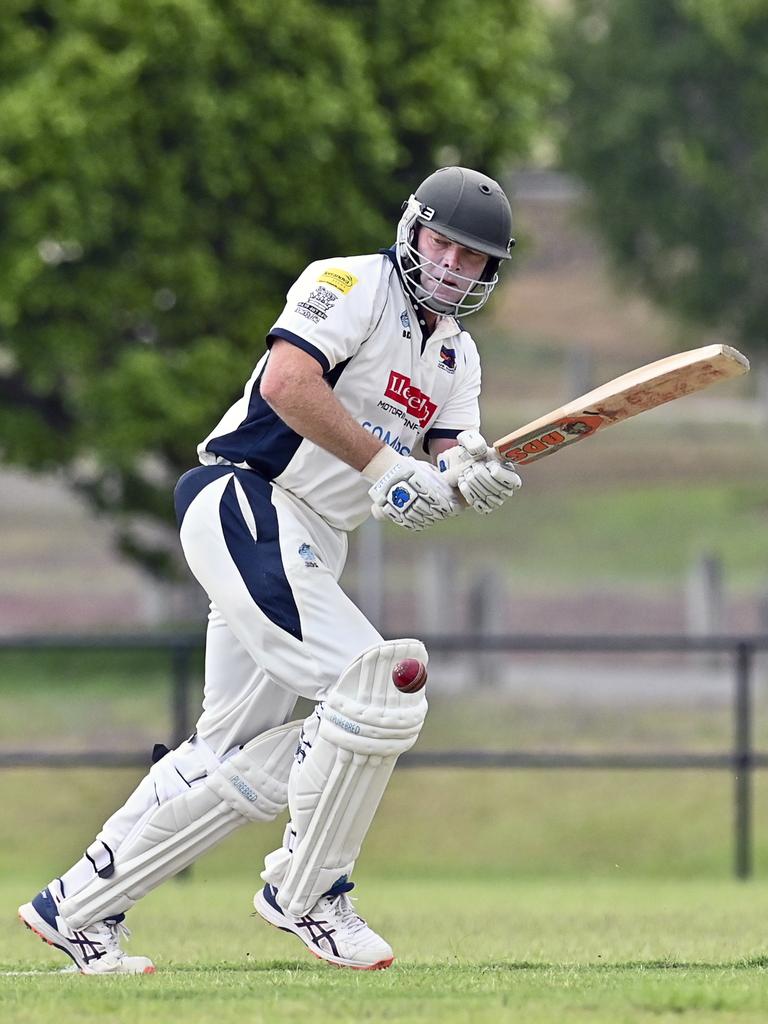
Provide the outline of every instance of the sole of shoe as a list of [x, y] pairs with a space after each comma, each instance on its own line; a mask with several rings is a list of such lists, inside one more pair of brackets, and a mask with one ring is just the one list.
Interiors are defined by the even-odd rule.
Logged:
[[[20, 907], [18, 911], [18, 917], [21, 923], [45, 943], [60, 950], [70, 958], [79, 972], [84, 975], [113, 974], [120, 972], [101, 972], [90, 970], [81, 966], [71, 952], [56, 939], [61, 939], [60, 935], [52, 929], [40, 916], [32, 905], [28, 903]], [[144, 974], [155, 974], [157, 969], [153, 966], [147, 966], [142, 971], [131, 973]]]
[[18, 917], [22, 924], [45, 943], [60, 950], [68, 956], [79, 970], [81, 969], [75, 958], [66, 947], [52, 937], [52, 931], [37, 913], [31, 903], [20, 906], [18, 913]]
[[285, 918], [277, 913], [264, 898], [260, 890], [254, 897], [254, 906], [257, 913], [272, 926], [298, 938], [306, 949], [318, 959], [334, 967], [358, 970], [383, 970], [391, 966], [394, 961], [394, 957], [385, 958], [372, 964], [363, 964], [337, 957], [330, 953], [320, 952], [314, 949], [305, 942], [303, 936], [292, 928], [285, 922]]

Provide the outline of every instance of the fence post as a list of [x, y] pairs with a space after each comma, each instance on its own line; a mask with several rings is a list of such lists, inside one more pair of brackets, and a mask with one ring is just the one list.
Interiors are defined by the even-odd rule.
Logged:
[[385, 539], [382, 524], [371, 517], [360, 528], [357, 535], [356, 566], [356, 594], [358, 607], [379, 632], [385, 632], [385, 598], [386, 582], [384, 556]]
[[567, 402], [575, 397], [585, 393], [591, 389], [594, 369], [594, 361], [592, 352], [588, 349], [580, 346], [572, 346], [567, 350], [565, 363]]
[[720, 632], [722, 628], [724, 615], [724, 585], [722, 563], [717, 555], [705, 554], [699, 556], [689, 569], [686, 592], [687, 628], [689, 635], [705, 637]]
[[188, 702], [188, 691], [190, 676], [191, 648], [174, 644], [172, 648], [171, 724], [172, 741], [174, 747], [178, 745], [188, 737], [191, 731], [189, 719]]
[[419, 581], [421, 585], [419, 595], [421, 601], [420, 616], [416, 628], [425, 629], [430, 636], [438, 636], [442, 634], [453, 635], [456, 631], [456, 603], [455, 598], [458, 589], [456, 575], [456, 561], [453, 553], [443, 546], [433, 545], [425, 547], [419, 567]]
[[[191, 732], [189, 719], [188, 702], [188, 689], [190, 678], [190, 665], [192, 652], [189, 647], [176, 644], [172, 647], [171, 725], [172, 739], [172, 747], [174, 748], [187, 739]], [[193, 865], [189, 864], [175, 875], [176, 881], [187, 882], [192, 876]]]
[[734, 831], [735, 873], [738, 879], [748, 879], [752, 873], [752, 778], [754, 763], [752, 747], [751, 696], [751, 681], [752, 647], [747, 641], [740, 641], [735, 648], [735, 699], [734, 768], [735, 802]]
[[[506, 592], [503, 577], [496, 569], [488, 569], [481, 572], [471, 580], [468, 590], [468, 613], [467, 617], [470, 633], [479, 636], [498, 636], [504, 632], [506, 624]], [[485, 686], [493, 686], [499, 684], [501, 676], [498, 655], [491, 651], [485, 651], [481, 649], [474, 657], [473, 661], [479, 675], [476, 681]]]
[[757, 362], [756, 371], [756, 401], [758, 412], [759, 422], [762, 427], [768, 420], [768, 362], [762, 358]]

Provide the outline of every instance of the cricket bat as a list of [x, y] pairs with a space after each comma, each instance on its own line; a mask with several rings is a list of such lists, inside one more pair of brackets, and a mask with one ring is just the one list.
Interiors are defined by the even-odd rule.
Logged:
[[[526, 465], [593, 435], [599, 430], [666, 403], [702, 390], [717, 382], [745, 374], [749, 369], [749, 359], [732, 347], [714, 344], [666, 357], [633, 370], [496, 440], [492, 446], [502, 459], [521, 465]], [[451, 483], [455, 484], [461, 469], [472, 457], [450, 456], [450, 452], [461, 452], [454, 448], [440, 455]]]

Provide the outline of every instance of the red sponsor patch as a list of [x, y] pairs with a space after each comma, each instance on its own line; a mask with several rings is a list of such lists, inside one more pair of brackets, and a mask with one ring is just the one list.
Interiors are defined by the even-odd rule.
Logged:
[[436, 411], [437, 407], [426, 394], [412, 384], [409, 377], [394, 370], [390, 372], [389, 381], [385, 393], [386, 397], [405, 407], [409, 415], [418, 421], [421, 427], [425, 427]]

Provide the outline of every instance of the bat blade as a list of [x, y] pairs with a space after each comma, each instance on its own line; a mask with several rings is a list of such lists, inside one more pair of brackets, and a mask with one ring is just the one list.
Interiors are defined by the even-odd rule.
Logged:
[[702, 390], [717, 382], [745, 374], [749, 369], [749, 361], [742, 353], [727, 345], [710, 345], [666, 357], [638, 368], [613, 380], [495, 441], [493, 446], [502, 458], [520, 464], [528, 464], [592, 435], [599, 430], [666, 403]]

